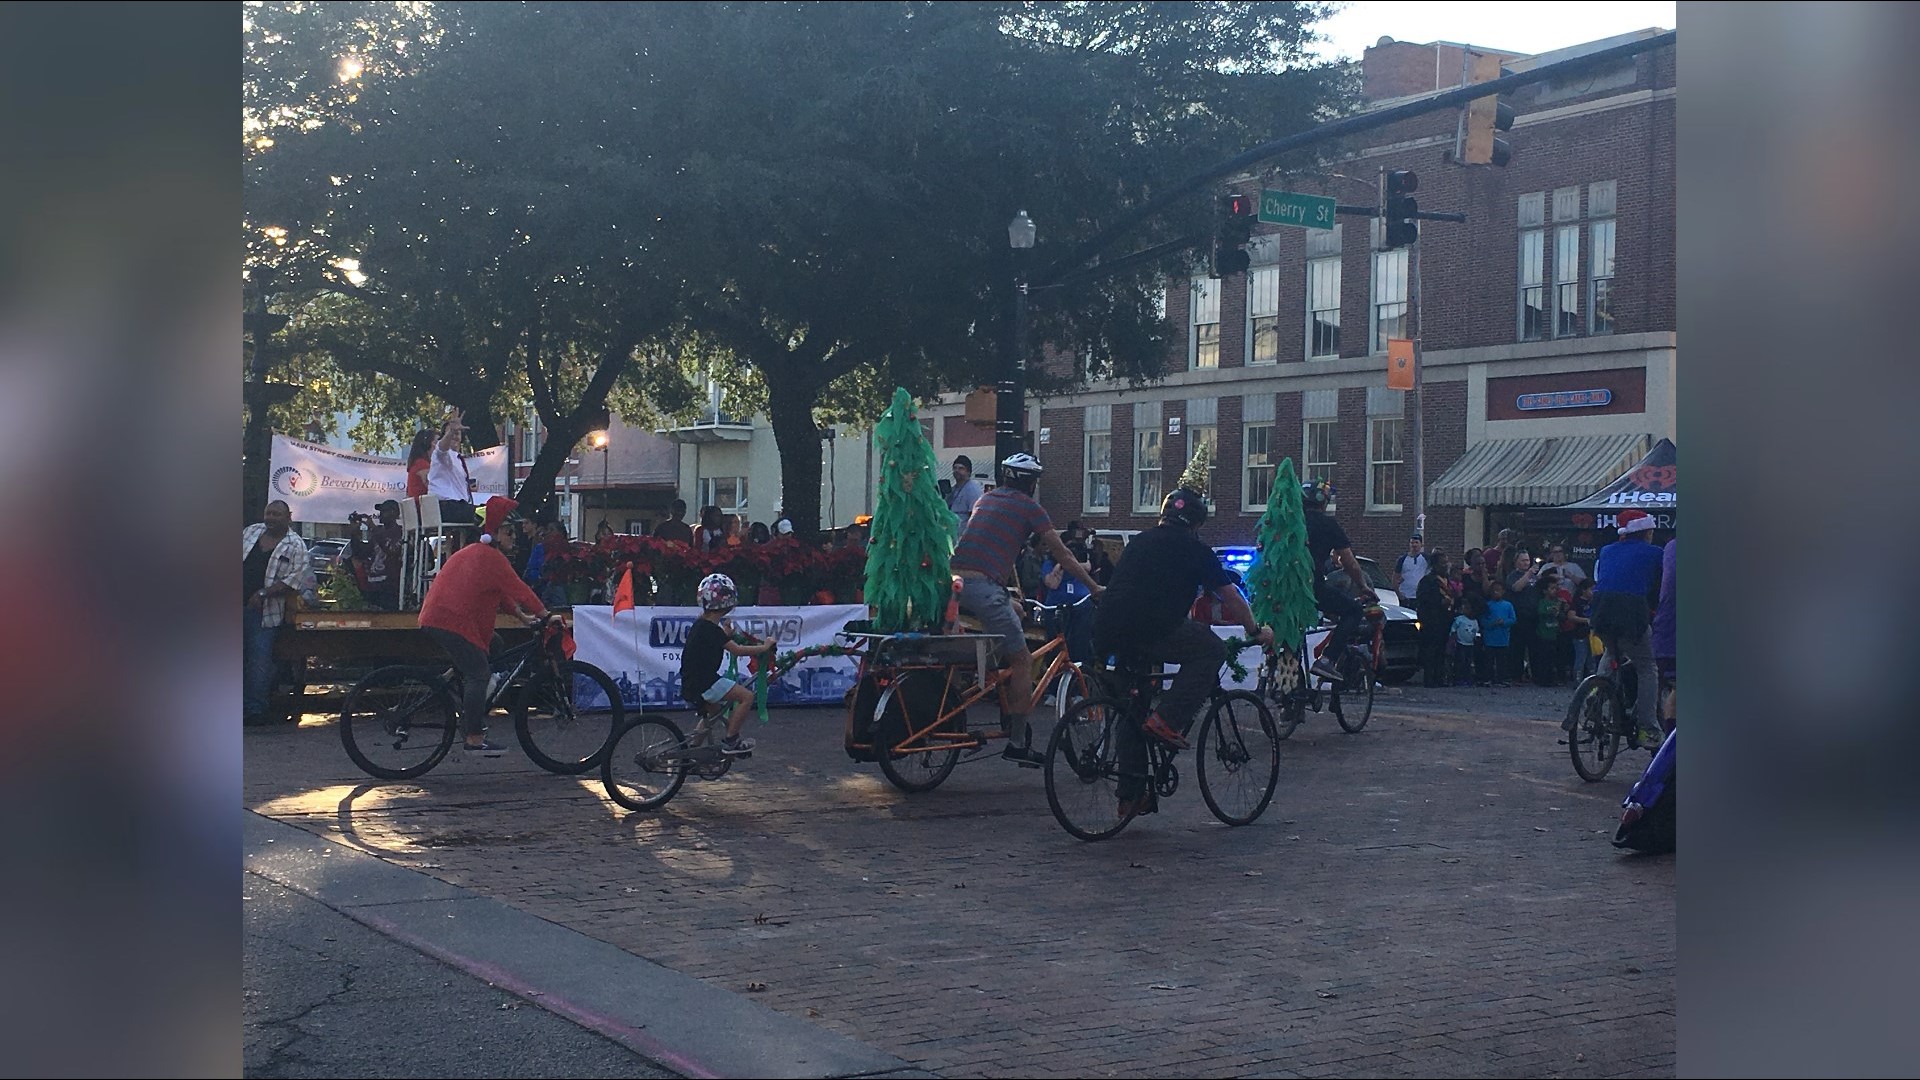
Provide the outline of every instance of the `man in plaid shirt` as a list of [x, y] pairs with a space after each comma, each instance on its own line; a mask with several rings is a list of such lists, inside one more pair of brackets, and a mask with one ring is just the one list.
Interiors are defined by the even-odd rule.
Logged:
[[273, 649], [289, 598], [312, 587], [312, 574], [307, 546], [302, 538], [291, 530], [291, 510], [286, 502], [277, 500], [267, 506], [263, 521], [243, 529], [244, 643], [243, 698], [244, 722], [250, 725], [266, 722], [274, 669]]

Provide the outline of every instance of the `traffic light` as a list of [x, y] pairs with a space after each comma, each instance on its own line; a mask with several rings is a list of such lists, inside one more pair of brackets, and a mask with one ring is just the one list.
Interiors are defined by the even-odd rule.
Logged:
[[1418, 210], [1417, 203], [1411, 194], [1419, 188], [1417, 174], [1407, 170], [1392, 170], [1385, 173], [1382, 215], [1384, 222], [1383, 248], [1396, 250], [1418, 240], [1418, 227], [1414, 217]]
[[[1466, 164], [1488, 164], [1504, 168], [1512, 158], [1511, 145], [1495, 133], [1512, 130], [1516, 111], [1502, 94], [1472, 100], [1466, 107], [1463, 144], [1460, 149], [1460, 161]], [[1475, 54], [1472, 76], [1473, 82], [1490, 81], [1501, 76], [1498, 58]]]
[[1212, 276], [1219, 278], [1245, 272], [1250, 265], [1251, 257], [1245, 248], [1251, 239], [1256, 218], [1256, 210], [1253, 197], [1245, 194], [1229, 194], [1223, 198], [1220, 219], [1216, 231], [1212, 267]]

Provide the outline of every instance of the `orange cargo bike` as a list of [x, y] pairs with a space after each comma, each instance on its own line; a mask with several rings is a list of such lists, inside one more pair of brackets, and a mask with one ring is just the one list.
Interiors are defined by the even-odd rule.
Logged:
[[[969, 710], [993, 697], [1001, 712], [1015, 712], [1007, 698], [1009, 669], [1000, 667], [1001, 639], [981, 631], [978, 624], [962, 616], [959, 634], [849, 634], [865, 642], [859, 679], [850, 696], [845, 746], [853, 760], [877, 762], [886, 778], [900, 790], [912, 793], [929, 791], [943, 783], [958, 764], [989, 759], [992, 742], [1006, 738], [998, 712], [982, 709], [984, 723], [973, 721]], [[1034, 696], [1025, 711], [1034, 722], [1043, 706], [1056, 720], [1087, 694], [1086, 677], [1069, 656], [1063, 618], [1055, 633], [1028, 623], [1025, 631], [1032, 656]], [[1027, 599], [1020, 602], [1031, 616], [1066, 615], [1068, 608], [1088, 603], [1085, 597], [1073, 605], [1044, 605]], [[1045, 747], [1049, 731], [1035, 730], [1032, 744]]]

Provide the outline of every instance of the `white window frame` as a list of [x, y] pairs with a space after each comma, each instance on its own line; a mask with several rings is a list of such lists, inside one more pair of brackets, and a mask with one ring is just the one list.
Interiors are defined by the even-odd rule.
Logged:
[[529, 409], [520, 430], [516, 434], [516, 449], [525, 455], [524, 460], [517, 460], [514, 465], [524, 467], [531, 467], [537, 458], [540, 447], [541, 422], [537, 410]]
[[[1251, 266], [1246, 275], [1247, 292], [1243, 364], [1247, 366], [1270, 366], [1278, 363], [1280, 356], [1279, 318], [1280, 314], [1279, 289], [1279, 267], [1275, 265]], [[1264, 359], [1256, 357], [1263, 332], [1266, 340], [1271, 342], [1272, 356]], [[1267, 324], [1263, 331], [1259, 324], [1263, 319]]]
[[[1272, 394], [1249, 395], [1243, 399], [1242, 436], [1242, 481], [1241, 488], [1243, 512], [1265, 511], [1268, 499], [1255, 502], [1251, 499], [1256, 474], [1262, 474], [1269, 499], [1277, 473], [1274, 398]], [[1254, 463], [1254, 431], [1263, 431], [1263, 463]]]
[[[1191, 280], [1189, 294], [1188, 369], [1217, 369], [1219, 365], [1220, 327], [1220, 284], [1215, 279], [1194, 276]], [[1211, 326], [1213, 340], [1209, 343], [1212, 351], [1212, 364], [1201, 364], [1200, 329], [1204, 326]]]
[[1218, 437], [1218, 398], [1195, 398], [1188, 402], [1182, 428], [1186, 437], [1186, 452], [1189, 462], [1197, 454], [1201, 445], [1206, 442], [1212, 447], [1207, 480], [1207, 501], [1211, 508], [1215, 502], [1214, 492], [1217, 484], [1219, 446]]
[[[1399, 470], [1406, 468], [1406, 422], [1404, 416], [1381, 415], [1368, 417], [1368, 429], [1366, 495], [1367, 512], [1372, 513], [1391, 513], [1403, 510], [1403, 503], [1398, 500], [1405, 494], [1400, 491], [1402, 477], [1395, 475], [1395, 502], [1385, 503], [1378, 499], [1376, 472], [1384, 467]], [[1379, 433], [1383, 425], [1392, 425], [1396, 433], [1394, 450], [1398, 456], [1390, 458], [1379, 456]]]
[[1136, 513], [1157, 513], [1162, 496], [1164, 433], [1157, 427], [1134, 430], [1133, 505]]
[[[716, 506], [724, 513], [736, 514], [746, 511], [750, 504], [750, 494], [747, 476], [707, 476], [700, 479], [700, 507]], [[737, 501], [734, 505], [725, 505], [719, 501], [718, 494], [722, 481], [731, 483], [735, 492]]]
[[[1340, 347], [1339, 339], [1341, 316], [1341, 259], [1338, 255], [1313, 257], [1307, 261], [1306, 298], [1306, 323], [1303, 349], [1307, 360], [1323, 361], [1338, 359]], [[1315, 315], [1321, 312], [1331, 312], [1332, 318], [1330, 324], [1334, 339], [1330, 351], [1318, 352], [1315, 333], [1316, 324]], [[1325, 301], [1325, 293], [1315, 288], [1317, 283], [1330, 285], [1332, 307], [1316, 306], [1316, 298]]]
[[1577, 223], [1556, 225], [1554, 240], [1554, 276], [1551, 300], [1552, 308], [1552, 336], [1557, 339], [1584, 336], [1585, 327], [1580, 308], [1581, 277], [1580, 272], [1581, 226]]
[[[1612, 285], [1616, 273], [1617, 235], [1617, 182], [1603, 181], [1589, 185], [1588, 194], [1589, 213], [1591, 218], [1589, 230], [1589, 272], [1586, 287], [1587, 300], [1586, 325], [1589, 335], [1607, 335], [1616, 332], [1617, 316], [1614, 310]], [[1603, 324], [1600, 316], [1603, 298], [1608, 315]]]
[[[1111, 479], [1112, 454], [1111, 433], [1111, 405], [1086, 406], [1083, 425], [1083, 513], [1102, 515], [1110, 513], [1112, 488]], [[1105, 447], [1106, 468], [1094, 470], [1096, 439]], [[1095, 477], [1102, 477], [1106, 491], [1106, 502], [1094, 503]]]
[[[1409, 314], [1408, 291], [1409, 260], [1407, 248], [1373, 251], [1370, 296], [1370, 354], [1385, 354], [1389, 338], [1410, 336], [1406, 321]], [[1383, 322], [1389, 318], [1398, 320], [1400, 325], [1397, 331], [1383, 332]], [[1391, 316], [1383, 316], [1387, 308], [1398, 308], [1397, 313]]]
[[[1303, 483], [1320, 476], [1332, 484], [1338, 456], [1338, 417], [1304, 419], [1302, 431], [1303, 444], [1302, 455], [1303, 467], [1300, 477]], [[1328, 436], [1326, 449], [1328, 456], [1325, 460], [1316, 460], [1314, 453], [1314, 434], [1316, 427], [1325, 427]]]

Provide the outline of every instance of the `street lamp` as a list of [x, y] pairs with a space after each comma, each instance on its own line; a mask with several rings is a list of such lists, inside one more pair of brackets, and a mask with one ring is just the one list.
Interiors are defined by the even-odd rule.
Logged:
[[610, 456], [609, 452], [610, 442], [609, 433], [603, 429], [592, 433], [590, 439], [591, 445], [603, 455], [603, 474], [602, 497], [603, 522], [606, 518], [606, 512], [610, 505], [610, 493], [608, 489], [609, 464]]
[[1008, 225], [1008, 237], [1014, 260], [1013, 309], [1002, 376], [996, 393], [996, 463], [1020, 451], [1024, 412], [1025, 344], [1026, 301], [1028, 288], [1025, 278], [1025, 253], [1033, 248], [1037, 233], [1036, 225], [1023, 208]]

